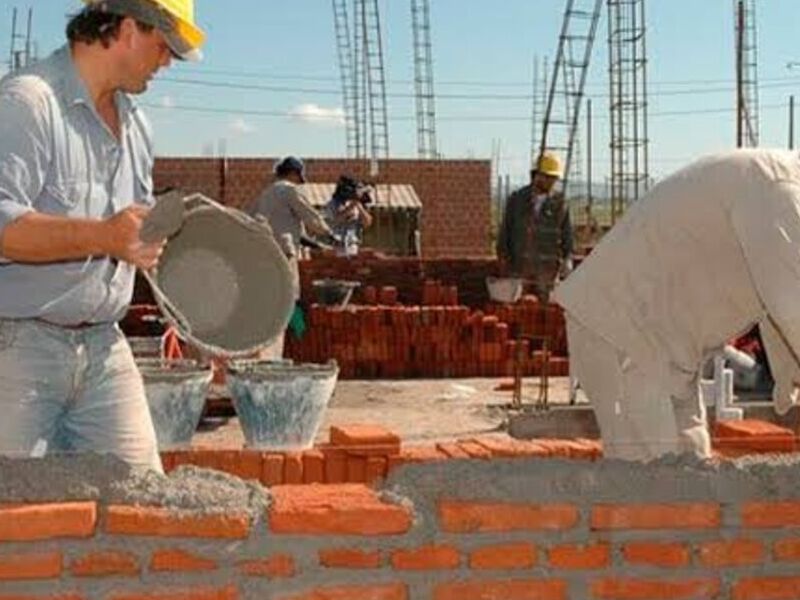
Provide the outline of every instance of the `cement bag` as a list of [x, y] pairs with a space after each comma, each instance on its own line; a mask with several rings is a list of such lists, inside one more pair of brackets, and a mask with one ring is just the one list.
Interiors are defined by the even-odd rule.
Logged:
[[181, 337], [205, 352], [218, 356], [233, 357], [250, 355], [273, 342], [285, 330], [294, 307], [294, 292], [290, 265], [265, 222], [258, 221], [238, 211], [224, 207], [200, 194], [185, 197], [172, 195], [159, 201], [143, 226], [141, 237], [146, 240], [168, 238], [163, 254], [156, 269], [145, 274], [153, 290], [157, 303], [167, 319], [174, 325]]

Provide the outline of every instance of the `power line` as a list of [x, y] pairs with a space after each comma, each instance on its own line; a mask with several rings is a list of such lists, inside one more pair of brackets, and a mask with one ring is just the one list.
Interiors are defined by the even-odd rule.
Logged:
[[[260, 91], [274, 93], [296, 93], [337, 96], [341, 96], [341, 90], [332, 88], [318, 88], [235, 83], [228, 81], [208, 81], [200, 79], [191, 79], [171, 77], [160, 77], [156, 80], [160, 82], [215, 88]], [[532, 101], [531, 93], [523, 94], [471, 94], [461, 93], [457, 94], [437, 93], [437, 99], [450, 100], [495, 100]], [[662, 97], [722, 93], [733, 93], [736, 88], [732, 86], [711, 88], [705, 87], [657, 92], [651, 92], [649, 96]], [[779, 89], [800, 86], [800, 79], [795, 79], [785, 83], [761, 84], [760, 89]], [[386, 92], [387, 97], [406, 99], [415, 99], [414, 93]], [[593, 97], [608, 97], [608, 93], [592, 94]]]
[[[203, 106], [179, 105], [166, 106], [150, 103], [140, 103], [144, 107], [163, 110], [176, 110], [200, 113], [237, 115], [243, 116], [276, 117], [298, 120], [299, 116], [287, 111], [273, 111], [229, 108]], [[452, 122], [526, 122], [530, 121], [530, 116], [493, 115], [465, 115], [463, 116], [447, 116], [437, 117], [437, 120]], [[683, 116], [719, 114], [730, 114], [735, 112], [736, 108], [723, 108], [694, 109], [654, 112], [649, 113], [649, 117], [660, 118]], [[389, 117], [390, 121], [407, 122], [416, 120], [413, 115]], [[786, 109], [786, 104], [762, 105], [762, 109], [769, 110]], [[601, 115], [595, 120], [604, 120], [609, 118]]]

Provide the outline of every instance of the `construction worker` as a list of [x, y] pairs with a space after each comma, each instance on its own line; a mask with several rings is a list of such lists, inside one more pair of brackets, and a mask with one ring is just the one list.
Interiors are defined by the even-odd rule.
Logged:
[[532, 166], [530, 184], [512, 193], [507, 200], [497, 242], [497, 251], [501, 272], [524, 279], [533, 284], [533, 291], [542, 302], [547, 302], [558, 278], [566, 276], [572, 268], [573, 235], [569, 213], [562, 193], [553, 191], [556, 184], [563, 176], [563, 168], [558, 156], [545, 151]]
[[306, 181], [304, 162], [295, 156], [289, 156], [276, 163], [273, 170], [275, 179], [249, 207], [249, 213], [254, 216], [259, 215], [267, 219], [277, 240], [281, 240], [284, 234], [290, 234], [295, 248], [300, 248], [302, 243], [308, 243], [307, 232], [330, 239], [333, 234], [322, 216], [311, 204], [299, 187]]
[[164, 242], [143, 243], [138, 234], [153, 199], [151, 173], [154, 159], [150, 125], [130, 96], [144, 92], [153, 76], [174, 58], [197, 59], [205, 34], [194, 24], [193, 0], [91, 0], [67, 22], [68, 44], [38, 63], [0, 81], [0, 412], [0, 453], [19, 456], [58, 451], [112, 453], [134, 466], [162, 471], [142, 380], [128, 343], [117, 324], [129, 307], [136, 268], [152, 268], [157, 262]]
[[554, 298], [566, 311], [571, 367], [595, 410], [607, 457], [646, 460], [668, 453], [692, 452], [704, 458], [711, 454], [705, 407], [698, 392], [699, 371], [706, 358], [722, 351], [728, 341], [758, 323], [776, 383], [772, 392], [777, 412], [784, 413], [798, 400], [796, 385], [800, 380], [800, 193], [800, 156], [790, 151], [744, 150], [706, 157], [664, 180], [633, 206], [572, 275], [557, 288]]

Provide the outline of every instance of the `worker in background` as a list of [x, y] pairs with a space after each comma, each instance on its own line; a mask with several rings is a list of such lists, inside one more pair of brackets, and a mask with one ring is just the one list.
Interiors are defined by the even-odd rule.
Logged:
[[363, 231], [370, 227], [373, 220], [367, 208], [372, 202], [371, 188], [349, 176], [344, 175], [339, 178], [332, 197], [323, 210], [326, 220], [337, 238], [341, 240], [341, 246], [337, 249], [340, 256], [356, 256], [363, 239]]
[[637, 202], [568, 279], [559, 285], [553, 298], [566, 310], [570, 364], [594, 408], [602, 435], [606, 457], [645, 460], [669, 453], [692, 452], [704, 458], [711, 454], [705, 407], [698, 392], [699, 371], [705, 359], [721, 351], [728, 341], [758, 323], [775, 380], [773, 395], [776, 410], [783, 415], [798, 399], [796, 386], [800, 379], [800, 183], [800, 156], [795, 152], [748, 150], [715, 155], [696, 162], [664, 180]]
[[311, 243], [306, 233], [321, 237], [326, 241], [330, 240], [332, 232], [322, 216], [311, 204], [302, 191], [299, 186], [305, 182], [305, 167], [303, 161], [293, 156], [289, 156], [275, 163], [274, 169], [275, 181], [270, 184], [248, 209], [252, 216], [261, 215], [268, 220], [276, 240], [282, 240], [284, 234], [290, 234], [295, 248], [299, 249], [301, 245]]
[[533, 290], [540, 301], [547, 302], [557, 280], [566, 277], [572, 268], [573, 235], [569, 212], [562, 193], [554, 191], [555, 184], [563, 177], [563, 167], [557, 156], [548, 152], [541, 155], [532, 166], [530, 184], [512, 193], [507, 200], [497, 242], [497, 253], [502, 274], [522, 278], [533, 285]]
[[164, 242], [143, 243], [138, 234], [152, 202], [153, 142], [149, 123], [130, 97], [145, 92], [153, 75], [176, 59], [197, 59], [205, 35], [194, 23], [193, 0], [91, 0], [67, 22], [68, 44], [37, 64], [7, 76], [0, 83], [0, 414], [0, 453], [20, 456], [58, 451], [112, 453], [136, 467], [162, 470], [142, 380], [130, 348], [117, 323], [130, 307], [135, 269], [155, 267]]

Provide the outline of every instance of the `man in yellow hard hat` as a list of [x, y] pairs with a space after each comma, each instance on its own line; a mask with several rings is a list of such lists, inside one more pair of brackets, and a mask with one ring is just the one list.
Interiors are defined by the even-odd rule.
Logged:
[[58, 451], [112, 453], [135, 467], [162, 470], [142, 380], [129, 346], [117, 323], [127, 311], [131, 299], [135, 269], [155, 267], [164, 242], [144, 243], [138, 233], [153, 201], [153, 145], [150, 125], [130, 96], [144, 92], [154, 75], [174, 59], [198, 59], [204, 35], [194, 22], [193, 0], [90, 0], [69, 20], [66, 30], [68, 43], [47, 58], [0, 81], [0, 415], [0, 454], [19, 456]]
[[512, 193], [507, 200], [497, 242], [497, 253], [503, 273], [523, 278], [533, 283], [534, 292], [541, 301], [547, 302], [557, 279], [565, 277], [572, 268], [573, 233], [570, 218], [562, 193], [554, 191], [554, 186], [563, 176], [563, 168], [558, 156], [546, 151], [533, 164], [531, 170], [531, 184]]

